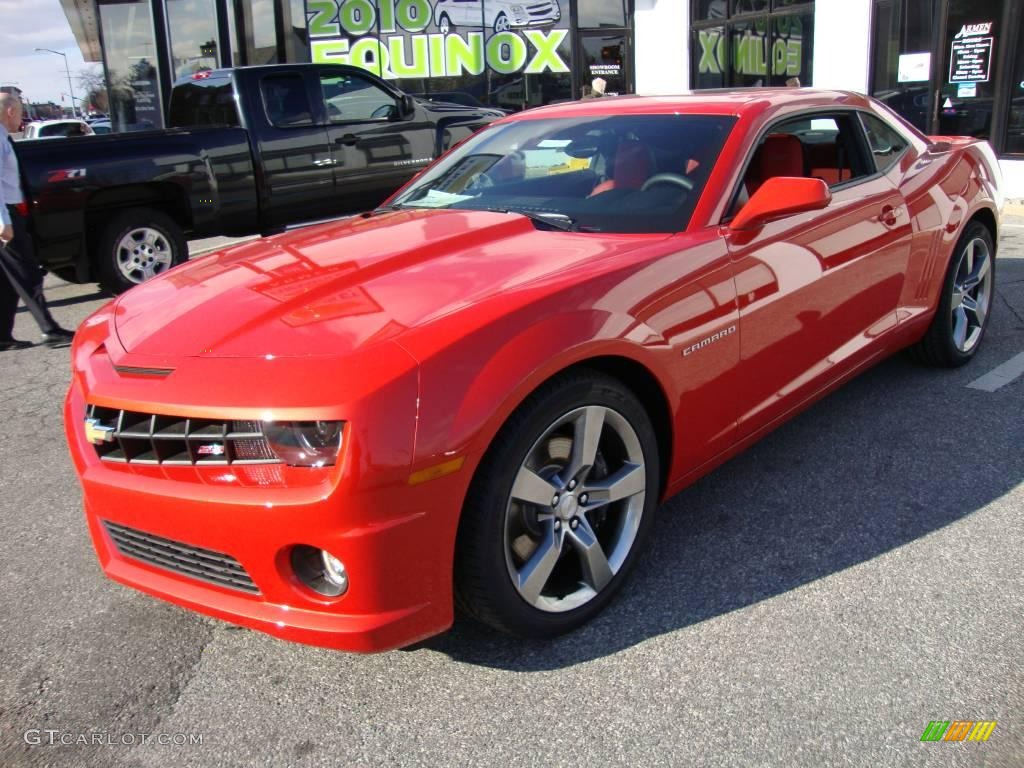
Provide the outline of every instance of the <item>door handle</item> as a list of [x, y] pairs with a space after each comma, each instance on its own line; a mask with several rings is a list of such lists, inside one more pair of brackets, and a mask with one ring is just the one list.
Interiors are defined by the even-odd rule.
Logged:
[[335, 139], [335, 144], [349, 146], [355, 146], [358, 142], [358, 137], [354, 134], [349, 133]]
[[320, 167], [333, 165], [336, 161], [332, 159], [328, 158], [314, 161], [313, 165]]
[[897, 218], [899, 214], [899, 208], [889, 205], [885, 205], [877, 219], [885, 226], [895, 226], [897, 222]]

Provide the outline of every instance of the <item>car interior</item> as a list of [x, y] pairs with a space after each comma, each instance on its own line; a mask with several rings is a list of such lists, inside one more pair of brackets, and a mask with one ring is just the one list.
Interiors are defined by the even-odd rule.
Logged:
[[734, 216], [767, 179], [774, 177], [820, 178], [832, 189], [858, 178], [876, 173], [875, 163], [865, 158], [862, 137], [862, 129], [855, 114], [846, 113], [834, 115], [818, 115], [790, 120], [772, 127], [771, 131], [762, 138], [748, 166], [730, 209], [730, 216]]
[[714, 116], [643, 116], [589, 119], [584, 124], [548, 133], [534, 131], [525, 141], [515, 143], [516, 149], [492, 154], [475, 153], [451, 169], [448, 180], [436, 180], [433, 190], [463, 196], [449, 207], [514, 209], [567, 216], [579, 222], [580, 229], [590, 231], [643, 232], [679, 232], [686, 224], [734, 119]]

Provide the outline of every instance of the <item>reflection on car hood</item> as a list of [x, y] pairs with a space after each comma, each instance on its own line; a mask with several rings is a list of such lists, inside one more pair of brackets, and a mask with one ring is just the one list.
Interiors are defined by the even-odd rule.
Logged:
[[489, 211], [416, 210], [398, 211], [315, 226], [238, 246], [191, 262], [127, 292], [116, 305], [115, 324], [118, 338], [126, 351], [145, 355], [225, 357], [343, 355], [383, 340], [399, 337], [404, 331], [547, 277], [561, 274], [573, 266], [638, 247], [652, 236], [615, 236], [540, 231], [526, 217]]

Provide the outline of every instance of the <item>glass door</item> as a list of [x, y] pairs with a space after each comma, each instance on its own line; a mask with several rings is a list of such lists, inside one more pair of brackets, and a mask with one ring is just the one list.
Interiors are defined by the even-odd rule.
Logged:
[[939, 90], [938, 133], [942, 135], [959, 135], [991, 139], [993, 111], [996, 92], [996, 53], [1005, 42], [1005, 32], [1002, 28], [1004, 0], [950, 0], [942, 64], [939, 74], [940, 86]]
[[629, 46], [629, 34], [627, 30], [581, 30], [577, 37], [577, 46], [581, 89], [581, 96], [595, 90], [600, 90], [600, 81], [595, 89], [595, 81], [604, 80], [604, 95], [619, 95], [633, 92], [633, 79], [630, 65]]

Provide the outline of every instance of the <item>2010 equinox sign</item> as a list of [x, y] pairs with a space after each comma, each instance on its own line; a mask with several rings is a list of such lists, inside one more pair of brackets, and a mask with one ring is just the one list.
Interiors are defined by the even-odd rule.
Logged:
[[[313, 62], [347, 64], [364, 68], [386, 79], [447, 77], [482, 74], [487, 68], [498, 74], [555, 72], [562, 73], [571, 71], [558, 49], [568, 35], [568, 29], [541, 29], [536, 27], [551, 26], [562, 19], [557, 0], [552, 0], [546, 13], [526, 15], [523, 6], [506, 0], [387, 0], [308, 0], [309, 30]], [[476, 29], [459, 32], [457, 26]]]

